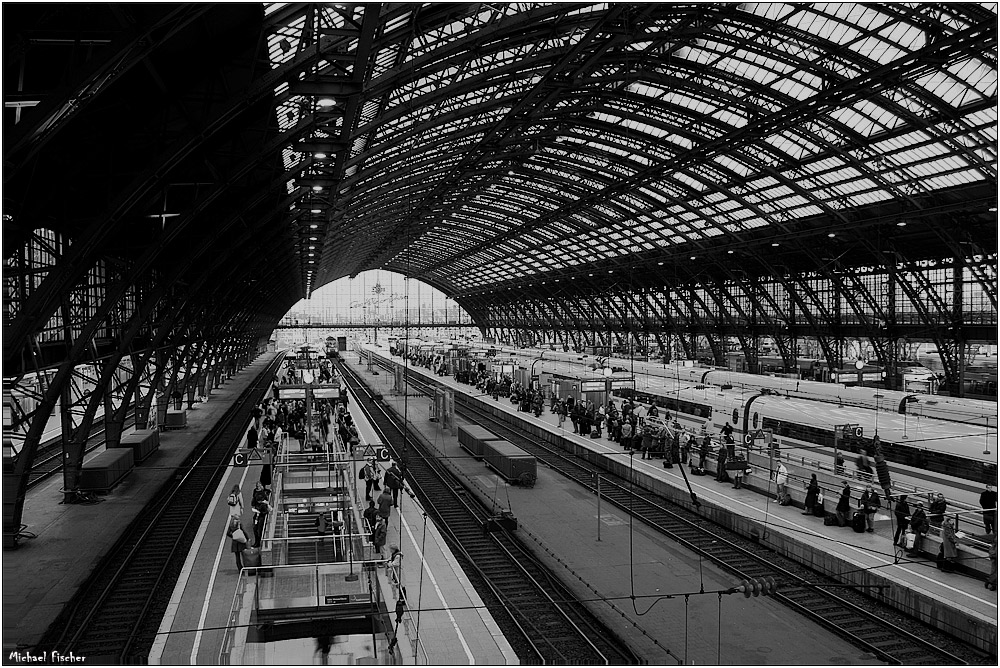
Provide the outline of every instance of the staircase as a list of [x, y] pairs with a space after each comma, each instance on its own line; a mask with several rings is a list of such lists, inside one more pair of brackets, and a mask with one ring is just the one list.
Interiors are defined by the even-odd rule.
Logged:
[[[329, 563], [337, 561], [335, 553], [335, 535], [331, 533], [324, 540], [300, 541], [288, 542], [287, 564], [297, 564]], [[303, 513], [301, 514], [290, 514], [287, 518], [287, 538], [317, 538], [315, 521], [318, 515], [314, 513]]]

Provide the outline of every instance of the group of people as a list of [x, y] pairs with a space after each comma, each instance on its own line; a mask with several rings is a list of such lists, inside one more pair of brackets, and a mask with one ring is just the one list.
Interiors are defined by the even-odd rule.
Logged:
[[[358, 477], [366, 481], [366, 498], [368, 506], [362, 515], [375, 553], [381, 555], [386, 540], [388, 524], [393, 508], [398, 508], [399, 493], [404, 487], [404, 476], [394, 460], [384, 474], [374, 458], [368, 458]], [[380, 491], [376, 499], [371, 498], [373, 491]], [[384, 488], [380, 486], [380, 481], [384, 484]]]

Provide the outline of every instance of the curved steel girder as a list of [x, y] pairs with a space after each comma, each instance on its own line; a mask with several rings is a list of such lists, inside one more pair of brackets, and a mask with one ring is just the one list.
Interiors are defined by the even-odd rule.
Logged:
[[[53, 313], [60, 295], [68, 293], [92, 263], [90, 259], [129, 213], [147, 199], [155, 190], [163, 187], [173, 169], [194, 153], [201, 145], [227, 128], [257, 101], [270, 94], [279, 83], [285, 82], [323, 55], [324, 50], [335, 44], [340, 38], [325, 38], [316, 50], [311, 50], [288, 62], [265, 73], [219, 115], [185, 137], [152, 162], [153, 166], [122, 190], [123, 195], [110, 207], [107, 215], [90, 225], [80, 236], [81, 241], [71, 246], [61, 270], [50, 272], [30, 297], [30, 308], [25, 310], [31, 316], [23, 316], [12, 324], [4, 343], [4, 359], [10, 359], [10, 350], [19, 350], [23, 345], [28, 332], [33, 331]], [[260, 158], [256, 156], [244, 162], [245, 171], [259, 162]]]
[[[149, 245], [146, 250], [130, 267], [129, 273], [114, 292], [107, 295], [99, 310], [101, 317], [105, 317], [126, 293], [127, 286], [136, 283], [141, 275], [149, 271], [167, 247], [181, 235], [212, 203], [226, 192], [230, 184], [246, 176], [257, 163], [259, 159], [255, 156], [244, 161], [230, 178], [211, 191], [173, 225], [165, 227], [157, 242]], [[60, 286], [49, 286], [49, 291], [42, 291], [49, 279], [56, 280], [57, 271], [53, 270], [25, 305], [26, 312], [35, 314], [32, 318], [22, 317], [16, 321], [4, 343], [5, 358], [9, 360], [12, 352], [19, 351], [24, 345], [17, 345], [18, 336], [23, 337], [33, 325], [46, 322], [52, 313], [42, 315], [36, 310], [52, 304], [51, 288]], [[74, 258], [63, 257], [59, 266], [70, 265], [70, 269], [62, 272], [62, 280], [68, 280], [70, 275], [85, 276], [89, 267], [72, 266], [74, 261], [81, 262], [90, 260], [77, 254]], [[264, 148], [272, 151], [279, 150], [284, 140], [308, 129], [308, 124], [303, 124], [281, 135]], [[222, 230], [216, 230], [216, 239]], [[230, 220], [235, 223], [236, 217]]]
[[212, 4], [165, 5], [167, 13], [156, 22], [139, 32], [131, 35], [118, 47], [111, 47], [109, 57], [94, 64], [81, 76], [58, 93], [50, 95], [36, 107], [27, 122], [20, 123], [11, 128], [4, 147], [5, 181], [62, 130], [73, 117], [97, 99], [102, 91], [146, 59], [155, 50], [212, 9]]
[[696, 160], [706, 158], [745, 137], [767, 135], [783, 127], [789, 127], [815, 117], [838, 105], [843, 105], [852, 100], [860, 99], [882, 88], [889, 79], [902, 76], [906, 65], [911, 65], [922, 57], [933, 56], [940, 58], [939, 50], [955, 48], [964, 37], [974, 38], [990, 31], [990, 27], [976, 26], [924, 47], [887, 65], [876, 68], [857, 79], [840, 83], [802, 102], [797, 102], [768, 116], [752, 121], [736, 131], [712, 141], [704, 142], [687, 151], [620, 181], [617, 185], [595, 192], [592, 196], [534, 222], [513, 229], [492, 239], [491, 243], [496, 244], [507, 241], [551, 220], [562, 220], [580, 208], [591, 207], [598, 202], [610, 200], [614, 196], [644, 185], [668, 172], [682, 169]]

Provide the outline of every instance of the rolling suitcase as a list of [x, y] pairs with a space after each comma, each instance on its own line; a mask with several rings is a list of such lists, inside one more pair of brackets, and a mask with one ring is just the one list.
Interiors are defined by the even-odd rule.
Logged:
[[866, 519], [864, 511], [857, 510], [852, 517], [852, 523], [851, 525], [854, 531], [858, 533], [864, 533], [866, 528]]

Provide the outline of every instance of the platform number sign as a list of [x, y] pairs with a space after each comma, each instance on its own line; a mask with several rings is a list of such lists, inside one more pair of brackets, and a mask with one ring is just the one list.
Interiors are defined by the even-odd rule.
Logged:
[[252, 462], [262, 462], [263, 458], [258, 449], [254, 448], [255, 449], [237, 451], [233, 456], [232, 465], [236, 467], [247, 467]]
[[235, 453], [233, 457], [233, 461], [232, 465], [236, 467], [244, 467], [248, 466], [248, 462], [247, 458], [248, 454], [247, 452], [240, 451]]
[[390, 461], [390, 454], [388, 449], [384, 446], [375, 444], [377, 445], [368, 445], [365, 450], [363, 455], [364, 459], [373, 458], [380, 462]]

